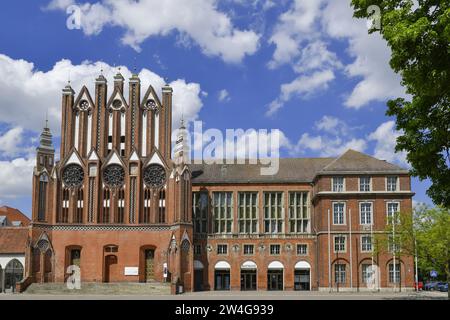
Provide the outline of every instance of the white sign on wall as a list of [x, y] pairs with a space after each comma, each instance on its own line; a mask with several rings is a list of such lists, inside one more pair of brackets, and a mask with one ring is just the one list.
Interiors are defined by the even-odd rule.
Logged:
[[138, 267], [125, 267], [124, 270], [124, 275], [127, 276], [135, 276], [139, 275]]

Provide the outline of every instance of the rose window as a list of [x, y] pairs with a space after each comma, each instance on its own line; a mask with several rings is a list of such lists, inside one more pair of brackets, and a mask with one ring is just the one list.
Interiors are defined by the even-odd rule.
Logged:
[[150, 164], [144, 169], [143, 174], [143, 178], [144, 182], [147, 187], [156, 188], [163, 187], [166, 181], [166, 172], [164, 168], [160, 165], [158, 164]]
[[83, 183], [84, 177], [84, 173], [83, 169], [80, 165], [76, 164], [68, 164], [64, 169], [62, 175], [62, 179], [66, 187], [73, 188], [79, 187]]
[[124, 184], [125, 172], [121, 165], [115, 164], [111, 164], [106, 167], [103, 172], [103, 180], [105, 184], [109, 187], [113, 188], [120, 187]]

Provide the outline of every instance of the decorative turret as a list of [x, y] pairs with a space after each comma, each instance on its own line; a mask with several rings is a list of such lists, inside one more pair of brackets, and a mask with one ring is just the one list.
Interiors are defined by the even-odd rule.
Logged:
[[181, 124], [179, 129], [178, 129], [176, 141], [174, 151], [174, 161], [177, 166], [182, 166], [189, 163], [189, 155], [190, 151], [188, 137], [188, 132], [184, 124], [184, 119], [181, 119]]
[[40, 143], [36, 150], [37, 150], [37, 161], [36, 165], [39, 171], [45, 168], [50, 172], [51, 169], [54, 165], [54, 156], [55, 150], [52, 141], [52, 135], [49, 127], [48, 126], [48, 120], [46, 120], [46, 124], [42, 131], [40, 135]]
[[120, 68], [119, 67], [119, 71], [114, 77], [114, 88], [118, 88], [119, 89], [122, 94], [123, 92], [124, 83], [124, 79], [123, 75], [120, 72]]

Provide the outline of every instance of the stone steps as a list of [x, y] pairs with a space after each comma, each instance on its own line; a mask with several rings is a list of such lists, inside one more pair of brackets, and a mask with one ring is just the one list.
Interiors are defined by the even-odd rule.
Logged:
[[90, 283], [86, 282], [81, 284], [81, 289], [68, 289], [66, 283], [46, 283], [42, 284], [34, 283], [30, 285], [24, 293], [25, 294], [51, 294], [56, 295], [60, 294], [103, 295], [166, 295], [170, 294], [170, 284], [168, 283], [151, 282], [147, 283]]

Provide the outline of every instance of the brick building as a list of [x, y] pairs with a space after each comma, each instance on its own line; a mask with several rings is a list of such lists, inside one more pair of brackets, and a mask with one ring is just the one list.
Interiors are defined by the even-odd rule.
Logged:
[[376, 256], [371, 252], [373, 234], [385, 229], [388, 214], [411, 210], [412, 194], [408, 172], [400, 167], [351, 150], [336, 158], [281, 159], [278, 173], [271, 176], [260, 176], [260, 166], [252, 164], [189, 164], [182, 125], [172, 156], [171, 138], [172, 128], [172, 88], [166, 84], [162, 89], [161, 99], [152, 87], [142, 88], [138, 76], [134, 75], [129, 79], [127, 99], [124, 89], [124, 77], [118, 72], [108, 94], [107, 80], [102, 74], [96, 79], [94, 96], [84, 86], [76, 96], [69, 84], [62, 91], [62, 116], [60, 160], [56, 162], [50, 129], [46, 126], [41, 135], [33, 178], [33, 200], [31, 240], [27, 249], [28, 264], [25, 273], [33, 282], [62, 282], [68, 277], [67, 266], [80, 265], [82, 281], [107, 282], [167, 281], [183, 283], [185, 290], [285, 290], [354, 289], [367, 287], [373, 265], [379, 269], [378, 287], [413, 287], [413, 261], [411, 257], [396, 258], [391, 254]]

